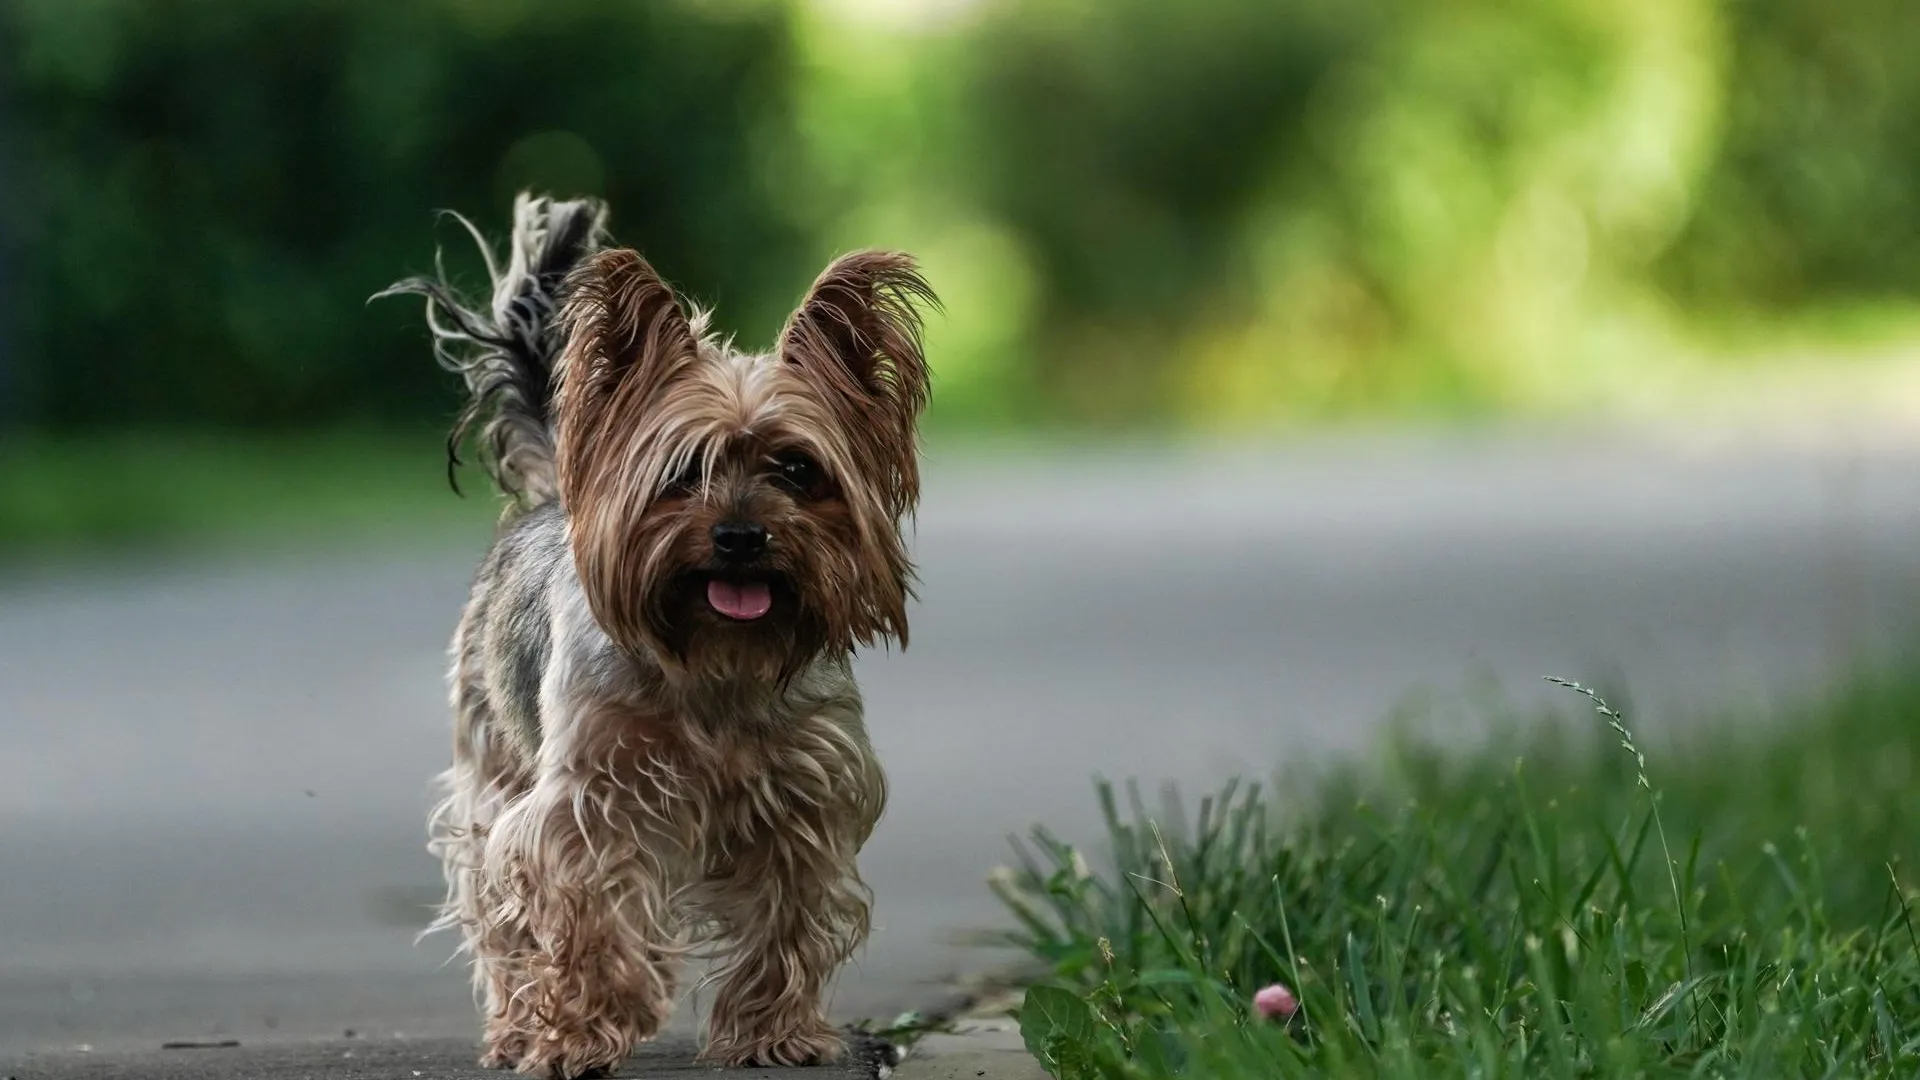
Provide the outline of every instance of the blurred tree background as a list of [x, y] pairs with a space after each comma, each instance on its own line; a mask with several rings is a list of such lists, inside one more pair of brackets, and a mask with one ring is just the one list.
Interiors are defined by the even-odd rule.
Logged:
[[393, 278], [431, 266], [437, 241], [468, 281], [479, 273], [456, 228], [431, 212], [456, 209], [497, 235], [515, 188], [608, 196], [617, 231], [749, 341], [765, 340], [821, 262], [848, 246], [900, 245], [921, 253], [949, 311], [935, 327], [936, 425], [980, 429], [1244, 428], [1351, 415], [1468, 415], [1579, 407], [1670, 386], [1676, 372], [1742, 364], [1737, 346], [1797, 328], [1910, 327], [1920, 264], [1920, 15], [1912, 0], [634, 0], [247, 0], [14, 0], [0, 9], [0, 392], [15, 435], [169, 430], [314, 431], [443, 423], [455, 389], [430, 363], [417, 309], [362, 301]]

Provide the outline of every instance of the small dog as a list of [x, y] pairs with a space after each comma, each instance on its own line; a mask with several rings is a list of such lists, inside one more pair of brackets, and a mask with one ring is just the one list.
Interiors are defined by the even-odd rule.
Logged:
[[917, 424], [929, 391], [920, 320], [939, 303], [909, 256], [884, 251], [847, 254], [822, 272], [769, 353], [737, 352], [634, 251], [607, 246], [603, 204], [519, 196], [508, 259], [503, 269], [470, 223], [493, 280], [490, 306], [468, 305], [440, 278], [410, 278], [381, 293], [423, 295], [440, 362], [463, 375], [471, 397], [448, 444], [450, 474], [465, 434], [478, 429], [484, 466], [510, 503], [452, 638], [453, 761], [430, 821], [431, 849], [443, 860], [448, 892], [437, 926], [461, 929], [485, 1012], [483, 1065], [563, 1078], [606, 1073], [660, 1030], [674, 1006], [679, 960], [704, 941], [722, 962], [702, 1059], [727, 1064], [797, 1065], [838, 1059], [845, 1045], [823, 1013], [828, 983], [869, 932], [870, 897], [855, 860], [886, 804], [887, 782], [869, 744], [850, 660], [854, 647], [906, 640], [912, 571], [901, 528], [918, 500]]

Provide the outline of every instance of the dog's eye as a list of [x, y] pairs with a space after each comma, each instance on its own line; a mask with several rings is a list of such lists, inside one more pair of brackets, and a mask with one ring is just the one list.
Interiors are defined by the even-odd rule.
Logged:
[[776, 480], [782, 486], [803, 498], [821, 498], [827, 493], [828, 487], [825, 473], [811, 457], [799, 452], [787, 452], [775, 458]]
[[703, 462], [697, 457], [692, 457], [669, 480], [666, 489], [669, 493], [683, 495], [692, 494], [699, 489], [703, 476]]

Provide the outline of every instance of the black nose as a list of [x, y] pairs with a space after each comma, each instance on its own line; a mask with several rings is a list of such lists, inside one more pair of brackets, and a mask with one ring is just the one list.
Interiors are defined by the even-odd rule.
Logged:
[[748, 523], [728, 522], [712, 526], [711, 537], [715, 552], [723, 560], [733, 562], [749, 561], [758, 557], [766, 550], [768, 543], [768, 532], [762, 525]]

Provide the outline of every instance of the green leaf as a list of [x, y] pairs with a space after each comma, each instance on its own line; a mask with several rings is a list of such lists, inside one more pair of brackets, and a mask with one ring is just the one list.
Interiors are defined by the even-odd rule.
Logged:
[[1039, 985], [1027, 989], [1019, 1018], [1022, 1037], [1027, 1049], [1055, 1076], [1064, 1079], [1072, 1074], [1062, 1069], [1062, 1065], [1082, 1062], [1098, 1034], [1092, 1007], [1075, 993], [1060, 987]]

